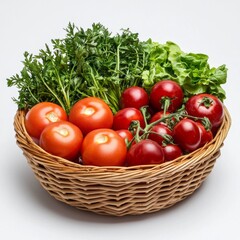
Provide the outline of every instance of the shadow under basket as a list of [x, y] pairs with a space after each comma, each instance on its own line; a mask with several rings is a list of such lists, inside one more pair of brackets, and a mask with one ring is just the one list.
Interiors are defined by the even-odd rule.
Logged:
[[180, 157], [175, 160], [158, 165], [149, 165], [130, 167], [105, 167], [87, 166], [81, 165], [47, 153], [36, 144], [27, 133], [24, 125], [25, 111], [17, 111], [14, 121], [14, 125], [17, 143], [22, 150], [35, 175], [45, 190], [56, 199], [79, 209], [90, 211], [100, 214], [117, 216], [130, 215], [135, 215], [159, 211], [169, 207], [184, 199], [195, 191], [202, 183], [210, 173], [214, 165], [216, 160], [220, 155], [220, 149], [231, 125], [231, 119], [228, 111], [224, 107], [224, 120], [214, 139], [203, 147], [189, 154]]

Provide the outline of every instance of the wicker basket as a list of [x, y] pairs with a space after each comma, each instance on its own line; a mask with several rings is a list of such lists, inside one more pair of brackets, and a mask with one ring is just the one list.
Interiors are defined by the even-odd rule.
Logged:
[[14, 125], [16, 133], [17, 144], [23, 151], [36, 177], [44, 188], [54, 197], [59, 200], [77, 208], [90, 211], [101, 214], [120, 216], [127, 215], [134, 215], [158, 211], [162, 209], [167, 208], [182, 200], [191, 194], [197, 189], [210, 173], [214, 165], [216, 160], [220, 155], [220, 149], [231, 125], [230, 115], [225, 107], [225, 117], [222, 125], [214, 139], [208, 144], [192, 153], [183, 156], [173, 161], [158, 165], [151, 165], [132, 167], [105, 167], [83, 166], [49, 154], [40, 148], [29, 136], [26, 131], [24, 124], [25, 113], [22, 111], [17, 111], [14, 121]]

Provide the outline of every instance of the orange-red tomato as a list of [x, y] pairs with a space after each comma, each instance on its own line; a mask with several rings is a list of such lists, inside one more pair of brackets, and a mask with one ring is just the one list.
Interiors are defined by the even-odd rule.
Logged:
[[61, 122], [57, 122], [50, 124], [46, 127], [44, 129], [40, 137], [39, 145], [47, 152], [60, 157], [70, 160], [75, 160], [75, 158], [79, 156], [81, 145], [82, 145], [83, 137], [81, 130], [78, 127], [71, 123], [67, 121], [59, 121]]
[[124, 139], [120, 137], [118, 133], [111, 129], [96, 129], [87, 134], [83, 142], [81, 150], [82, 163], [85, 165], [106, 166], [122, 166], [125, 164], [125, 160], [127, 152], [127, 148]]
[[70, 111], [69, 117], [69, 121], [73, 123], [80, 128], [84, 135], [93, 130], [101, 128], [111, 128], [113, 123], [113, 114], [109, 106], [102, 100], [98, 98], [94, 97], [88, 97], [78, 101], [78, 102], [74, 104]]
[[68, 118], [66, 113], [62, 107], [54, 103], [48, 102], [41, 102], [32, 107], [27, 113], [25, 119], [25, 126], [27, 131], [30, 136], [34, 138], [39, 139], [42, 132], [45, 127], [51, 123], [60, 121], [64, 120], [64, 122]]

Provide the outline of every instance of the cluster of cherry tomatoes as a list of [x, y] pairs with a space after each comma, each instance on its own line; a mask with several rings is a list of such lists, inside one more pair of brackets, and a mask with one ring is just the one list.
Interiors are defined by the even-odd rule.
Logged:
[[143, 88], [136, 86], [128, 88], [123, 92], [119, 101], [120, 109], [116, 114], [113, 114], [109, 106], [101, 99], [94, 97], [87, 97], [76, 102], [71, 109], [69, 115], [59, 105], [48, 102], [44, 102], [37, 104], [28, 111], [25, 118], [25, 126], [28, 133], [45, 151], [57, 156], [86, 165], [107, 166], [127, 166], [151, 164], [160, 164], [164, 162], [172, 160], [184, 154], [194, 151], [213, 139], [213, 137], [223, 120], [224, 115], [223, 104], [217, 97], [209, 94], [201, 94], [195, 95], [189, 98], [185, 104], [184, 99], [184, 93], [180, 86], [175, 81], [169, 80], [162, 80], [155, 84], [149, 95]]

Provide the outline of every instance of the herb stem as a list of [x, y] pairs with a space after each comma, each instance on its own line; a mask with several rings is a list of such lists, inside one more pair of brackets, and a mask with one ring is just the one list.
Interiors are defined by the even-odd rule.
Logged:
[[51, 94], [56, 98], [59, 103], [63, 108], [65, 110], [66, 112], [66, 110], [65, 106], [61, 100], [54, 91], [50, 88], [41, 75], [39, 77], [40, 79]]
[[117, 47], [116, 58], [116, 71], [118, 79], [119, 79], [120, 65], [120, 48], [121, 44], [120, 43]]
[[71, 107], [70, 104], [69, 96], [66, 92], [63, 86], [62, 81], [59, 75], [59, 73], [56, 68], [57, 67], [54, 67], [55, 71], [57, 77], [56, 77], [62, 92], [66, 105], [65, 109], [68, 113], [69, 112]]

